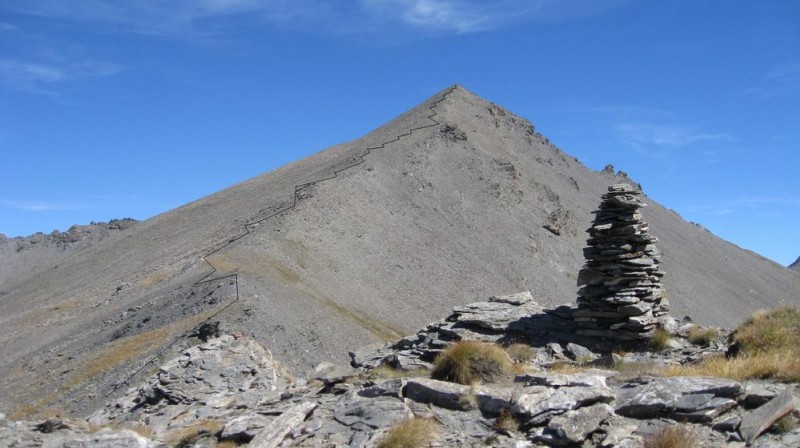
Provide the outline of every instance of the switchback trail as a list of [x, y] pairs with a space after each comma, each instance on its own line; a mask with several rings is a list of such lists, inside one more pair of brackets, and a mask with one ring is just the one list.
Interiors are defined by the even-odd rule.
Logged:
[[[332, 175], [294, 186], [291, 203], [264, 217], [247, 223], [243, 225], [243, 232], [238, 235], [228, 239], [225, 243], [208, 252], [200, 258], [210, 267], [210, 272], [191, 285], [192, 289], [202, 284], [228, 279], [232, 279], [235, 286], [235, 294], [233, 300], [222, 307], [207, 318], [180, 335], [152, 356], [141, 366], [122, 381], [116, 384], [105, 396], [107, 398], [129, 382], [146, 368], [153, 363], [164, 353], [181, 340], [204, 324], [212, 320], [239, 301], [239, 285], [238, 272], [219, 276], [215, 276], [219, 271], [209, 259], [210, 257], [250, 234], [253, 229], [263, 222], [289, 211], [296, 207], [300, 199], [299, 194], [302, 189], [326, 181], [336, 179], [341, 172], [354, 168], [364, 163], [366, 157], [376, 150], [385, 149], [387, 145], [397, 142], [417, 131], [438, 126], [442, 124], [434, 118], [438, 115], [435, 108], [446, 99], [458, 86], [454, 85], [438, 99], [432, 102], [428, 107], [430, 114], [426, 118], [432, 122], [431, 124], [415, 127], [388, 140], [383, 142], [379, 145], [365, 148], [365, 154], [354, 157], [355, 163], [334, 171]], [[190, 298], [191, 292], [186, 298]]]

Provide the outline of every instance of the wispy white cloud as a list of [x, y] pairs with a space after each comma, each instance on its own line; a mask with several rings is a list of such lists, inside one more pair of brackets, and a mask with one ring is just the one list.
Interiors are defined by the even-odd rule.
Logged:
[[756, 84], [744, 90], [740, 93], [746, 96], [760, 98], [769, 98], [777, 96], [800, 94], [800, 62], [792, 62], [775, 66], [769, 69]]
[[568, 19], [591, 15], [618, 5], [622, 1], [597, 2], [582, 0], [564, 1], [560, 0], [403, 0], [359, 0], [373, 15], [401, 21], [408, 25], [433, 31], [465, 33], [491, 30], [503, 26], [516, 23], [534, 21]]
[[59, 0], [7, 0], [0, 7], [18, 13], [114, 27], [115, 32], [121, 30], [143, 34], [178, 37], [195, 37], [219, 32], [213, 19], [231, 16], [242, 16], [261, 23], [312, 30], [316, 32], [353, 33], [366, 33], [370, 34], [396, 32], [399, 25], [414, 29], [448, 33], [464, 33], [490, 30], [510, 24], [527, 21], [567, 19], [591, 15], [614, 7], [628, 0], [609, 0], [602, 2], [589, 0], [344, 0], [333, 2], [322, 0], [165, 0], [157, 2], [122, 2], [111, 0], [86, 0], [76, 3]]
[[411, 26], [440, 31], [452, 31], [460, 33], [474, 32], [490, 29], [497, 25], [498, 19], [496, 14], [465, 2], [450, 0], [362, 0], [363, 5], [375, 16], [391, 21], [397, 20]]
[[123, 70], [122, 66], [110, 63], [95, 61], [87, 61], [60, 63], [56, 62], [37, 62], [9, 59], [0, 59], [0, 86], [15, 90], [42, 92], [52, 92], [54, 87], [65, 82], [88, 78], [113, 75]]
[[2, 199], [0, 202], [0, 206], [8, 208], [31, 212], [62, 211], [68, 211], [83, 210], [87, 209], [87, 205], [79, 202], [53, 202], [38, 200], [10, 200]]
[[618, 130], [623, 140], [635, 146], [648, 145], [679, 147], [701, 142], [718, 141], [730, 141], [734, 139], [730, 134], [724, 133], [711, 133], [698, 131], [692, 128], [666, 125], [636, 124], [619, 124]]
[[701, 215], [724, 215], [749, 214], [758, 213], [758, 216], [779, 215], [784, 210], [793, 209], [800, 205], [800, 196], [792, 194], [785, 195], [757, 196], [743, 196], [731, 199], [724, 199], [708, 203], [692, 204], [688, 205], [684, 208], [687, 213]]

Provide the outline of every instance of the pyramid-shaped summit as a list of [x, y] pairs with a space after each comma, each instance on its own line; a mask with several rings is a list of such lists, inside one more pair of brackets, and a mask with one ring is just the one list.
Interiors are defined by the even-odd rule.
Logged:
[[[199, 325], [216, 322], [223, 331], [244, 333], [269, 346], [276, 357], [299, 375], [323, 360], [347, 364], [349, 350], [398, 338], [449, 314], [453, 307], [500, 294], [529, 290], [543, 306], [574, 301], [577, 276], [583, 266], [584, 230], [592, 224], [592, 213], [608, 186], [629, 180], [611, 173], [592, 171], [551, 144], [526, 120], [457, 86], [448, 88], [361, 138], [341, 144], [140, 223], [31, 276], [2, 291], [0, 309], [5, 325], [0, 372], [0, 412], [32, 412], [48, 405], [88, 411], [105, 396], [119, 393], [164, 359], [196, 341]], [[799, 275], [720, 239], [648, 199], [648, 222], [657, 232], [672, 315], [689, 315], [703, 324], [733, 325], [756, 309], [800, 301]]]

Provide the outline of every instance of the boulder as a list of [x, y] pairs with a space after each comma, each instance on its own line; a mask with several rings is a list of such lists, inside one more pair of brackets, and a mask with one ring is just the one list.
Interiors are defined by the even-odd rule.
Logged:
[[742, 385], [735, 381], [726, 379], [709, 377], [684, 377], [654, 378], [641, 378], [635, 383], [627, 383], [620, 388], [617, 395], [616, 412], [621, 415], [640, 419], [660, 417], [668, 417], [698, 421], [707, 421], [736, 405], [735, 400], [743, 391]]
[[514, 381], [519, 383], [523, 383], [530, 386], [535, 385], [553, 387], [592, 387], [607, 388], [606, 379], [618, 374], [614, 371], [594, 369], [584, 371], [572, 374], [564, 374], [544, 372], [528, 373], [517, 375]]
[[258, 414], [251, 413], [234, 418], [226, 423], [220, 435], [220, 439], [225, 440], [231, 440], [241, 442], [248, 442], [253, 439], [259, 431], [269, 424], [270, 420], [263, 416]]
[[248, 445], [249, 448], [277, 448], [282, 444], [287, 435], [291, 434], [294, 429], [302, 424], [310, 413], [318, 406], [317, 403], [309, 402], [304, 402], [293, 407], [279, 416], [268, 425], [258, 432]]
[[512, 407], [513, 390], [509, 388], [481, 385], [469, 386], [425, 378], [412, 378], [407, 381], [405, 396], [417, 402], [432, 404], [439, 407], [452, 410], [467, 411], [476, 407], [488, 415], [496, 415]]
[[607, 404], [603, 403], [599, 403], [594, 405], [570, 411], [558, 416], [552, 418], [546, 427], [541, 429], [532, 437], [534, 441], [540, 441], [551, 445], [562, 446], [574, 445], [583, 443], [589, 435], [599, 430], [601, 423], [613, 414], [613, 408]]
[[164, 447], [164, 445], [153, 441], [130, 430], [124, 429], [116, 430], [104, 429], [92, 434], [69, 435], [64, 437], [58, 437], [50, 439], [41, 445], [44, 448], [158, 448]]
[[516, 399], [512, 407], [512, 412], [517, 415], [524, 421], [528, 422], [542, 415], [547, 416], [572, 410], [599, 402], [608, 403], [614, 399], [614, 395], [611, 389], [603, 386], [593, 387], [564, 387], [556, 389], [539, 386], [527, 387], [522, 394]]

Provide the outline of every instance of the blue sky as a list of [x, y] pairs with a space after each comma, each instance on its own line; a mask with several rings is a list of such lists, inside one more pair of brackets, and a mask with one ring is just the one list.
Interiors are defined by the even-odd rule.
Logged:
[[0, 7], [0, 232], [12, 236], [66, 229], [72, 224], [130, 216], [142, 220], [334, 144], [357, 138], [454, 82], [527, 118], [557, 145], [595, 170], [609, 163], [629, 173], [656, 200], [734, 243], [786, 265], [800, 254], [800, 2], [789, 1], [463, 0], [130, 0], [3, 0]]

